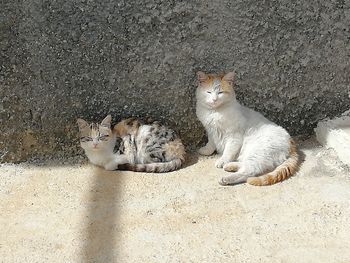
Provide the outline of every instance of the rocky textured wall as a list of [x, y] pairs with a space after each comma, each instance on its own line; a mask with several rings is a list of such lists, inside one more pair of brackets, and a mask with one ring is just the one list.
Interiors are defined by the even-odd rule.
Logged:
[[79, 153], [75, 120], [77, 116], [89, 119], [100, 119], [108, 113], [113, 114], [115, 121], [127, 116], [151, 116], [166, 122], [180, 133], [185, 143], [191, 148], [203, 140], [204, 132], [195, 115], [194, 109], [195, 71], [200, 70], [208, 72], [220, 72], [234, 69], [237, 73], [236, 88], [238, 98], [244, 104], [262, 112], [268, 117], [287, 128], [293, 134], [310, 134], [319, 119], [341, 113], [349, 108], [350, 76], [350, 2], [345, 0], [313, 1], [194, 0], [181, 1], [169, 0], [122, 1], [110, 0], [97, 1], [85, 0], [4, 0], [0, 9], [0, 100], [0, 155], [1, 161], [20, 161], [35, 157], [73, 155]]

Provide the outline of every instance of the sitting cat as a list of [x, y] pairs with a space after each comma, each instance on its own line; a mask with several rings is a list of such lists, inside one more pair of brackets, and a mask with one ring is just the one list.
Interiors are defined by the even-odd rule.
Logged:
[[[100, 124], [92, 123], [90, 125], [85, 121], [81, 119], [77, 120], [81, 136], [80, 141], [82, 147], [91, 163], [103, 167], [108, 170], [124, 169], [141, 172], [166, 172], [175, 170], [181, 167], [184, 160], [185, 152], [184, 147], [180, 139], [176, 136], [175, 132], [167, 128], [156, 123], [149, 125], [143, 124], [135, 119], [127, 119], [120, 122], [111, 131], [111, 117], [109, 114]], [[119, 151], [114, 151], [116, 145]], [[120, 144], [117, 145], [117, 139]]]
[[211, 155], [215, 150], [222, 155], [220, 159], [216, 161], [216, 167], [222, 167], [227, 171], [232, 171], [234, 173], [221, 179], [219, 183], [223, 185], [232, 185], [247, 182], [253, 185], [270, 185], [283, 180], [290, 176], [296, 171], [298, 164], [298, 156], [295, 144], [286, 130], [265, 118], [262, 114], [239, 104], [235, 96], [233, 85], [234, 73], [230, 72], [225, 75], [206, 74], [202, 72], [197, 72], [197, 78], [199, 83], [196, 92], [196, 112], [197, 116], [207, 131], [208, 139], [208, 143], [203, 147], [199, 149], [199, 153], [203, 155]]

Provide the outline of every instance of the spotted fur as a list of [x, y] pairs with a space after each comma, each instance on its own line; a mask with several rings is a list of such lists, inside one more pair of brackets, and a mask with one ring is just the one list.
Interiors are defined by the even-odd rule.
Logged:
[[113, 131], [117, 138], [120, 138], [120, 145], [118, 150], [119, 154], [127, 156], [128, 163], [123, 166], [124, 169], [140, 172], [166, 172], [175, 170], [181, 167], [185, 159], [185, 149], [180, 139], [174, 131], [156, 122], [146, 123], [134, 118], [128, 118], [115, 125]]

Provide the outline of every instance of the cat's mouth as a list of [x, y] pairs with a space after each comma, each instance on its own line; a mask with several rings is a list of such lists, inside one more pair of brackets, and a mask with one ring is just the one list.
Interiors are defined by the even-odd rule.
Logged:
[[215, 108], [217, 108], [220, 104], [216, 102], [213, 102], [209, 103], [209, 106], [214, 109]]

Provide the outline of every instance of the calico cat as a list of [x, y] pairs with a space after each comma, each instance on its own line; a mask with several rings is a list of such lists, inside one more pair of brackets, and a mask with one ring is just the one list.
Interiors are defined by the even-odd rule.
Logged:
[[125, 165], [126, 169], [134, 171], [157, 172], [166, 172], [175, 170], [181, 167], [185, 159], [185, 149], [180, 139], [174, 131], [156, 122], [146, 123], [134, 118], [128, 118], [115, 125], [113, 130], [117, 137], [122, 139], [121, 140], [119, 151], [124, 155], [128, 156], [128, 163]]
[[196, 112], [197, 116], [207, 131], [208, 139], [208, 143], [203, 147], [199, 149], [199, 153], [203, 155], [209, 155], [213, 154], [215, 150], [222, 155], [216, 162], [215, 166], [234, 173], [221, 179], [219, 183], [222, 185], [232, 185], [247, 182], [250, 184], [259, 186], [264, 185], [270, 185], [281, 181], [292, 175], [296, 170], [298, 166], [298, 156], [295, 144], [286, 130], [265, 118], [262, 114], [239, 104], [236, 98], [233, 87], [234, 73], [230, 72], [225, 75], [206, 74], [202, 72], [197, 72], [197, 78], [199, 83], [196, 91]]
[[107, 170], [117, 170], [119, 165], [124, 164], [128, 162], [128, 158], [124, 155], [116, 154], [114, 150], [116, 142], [116, 138], [115, 134], [111, 131], [111, 115], [108, 115], [100, 124], [96, 123], [89, 123], [82, 119], [77, 119], [77, 123], [79, 128], [80, 134], [80, 144], [89, 160], [89, 161], [95, 165], [100, 166]]
[[89, 124], [85, 121], [81, 119], [77, 120], [81, 136], [80, 141], [82, 147], [91, 163], [103, 167], [108, 170], [124, 169], [141, 172], [166, 172], [175, 170], [181, 167], [184, 161], [185, 155], [185, 149], [182, 143], [173, 130], [161, 125], [156, 122], [149, 124], [145, 124], [138, 120], [133, 118], [127, 119], [120, 122], [111, 130], [111, 116], [109, 115], [99, 124], [93, 123]]

